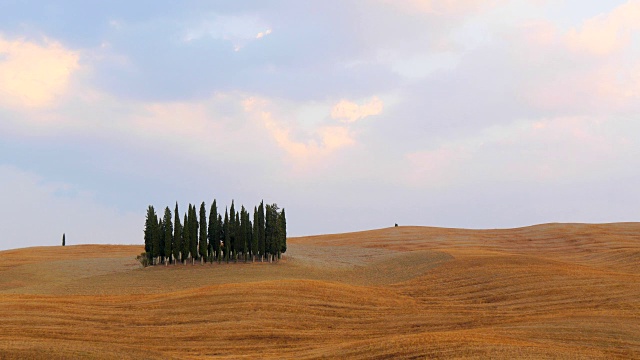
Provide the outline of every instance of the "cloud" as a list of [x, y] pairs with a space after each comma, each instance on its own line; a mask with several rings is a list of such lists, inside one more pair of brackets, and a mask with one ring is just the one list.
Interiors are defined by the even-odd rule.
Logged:
[[412, 12], [416, 11], [424, 13], [443, 16], [456, 15], [462, 15], [472, 13], [489, 6], [493, 6], [500, 1], [492, 0], [409, 0], [407, 1], [392, 1], [391, 3], [406, 10]]
[[256, 39], [260, 39], [266, 36], [271, 34], [272, 32], [272, 30], [271, 29], [267, 29], [267, 30], [263, 32], [260, 32], [256, 35]]
[[640, 29], [640, 1], [630, 1], [605, 14], [599, 15], [584, 21], [580, 29], [573, 28], [565, 32], [560, 31], [559, 26], [550, 22], [540, 21], [522, 26], [508, 38], [512, 50], [510, 54], [512, 64], [522, 69], [517, 77], [520, 96], [536, 109], [544, 111], [549, 115], [584, 115], [611, 112], [638, 112], [638, 99], [640, 95], [640, 78], [639, 53], [631, 46], [632, 34]]
[[607, 55], [624, 48], [631, 42], [632, 34], [640, 29], [640, 0], [631, 0], [613, 9], [610, 13], [600, 15], [584, 21], [580, 29], [571, 29], [568, 33], [566, 39], [570, 48], [576, 51], [585, 51], [597, 55]]
[[404, 183], [419, 188], [431, 188], [468, 186], [473, 183], [526, 182], [557, 184], [591, 180], [603, 180], [629, 171], [626, 164], [633, 161], [632, 154], [639, 150], [638, 145], [628, 134], [640, 131], [640, 126], [631, 119], [606, 120], [596, 117], [557, 117], [526, 121], [520, 121], [507, 125], [488, 127], [474, 136], [444, 142], [432, 149], [405, 154], [405, 172]]
[[0, 104], [5, 106], [35, 108], [45, 107], [53, 105], [56, 99], [65, 94], [68, 88], [71, 77], [79, 67], [79, 54], [74, 51], [64, 48], [60, 43], [45, 39], [42, 44], [27, 41], [23, 39], [8, 40], [0, 35]]
[[272, 33], [272, 29], [268, 27], [265, 31], [257, 29], [264, 29], [265, 21], [258, 16], [252, 15], [217, 15], [210, 16], [202, 21], [196, 26], [189, 24], [183, 32], [183, 41], [188, 43], [206, 38], [210, 38], [216, 40], [220, 40], [231, 43], [235, 52], [240, 51], [253, 40], [260, 39]]
[[343, 126], [331, 126], [323, 125], [314, 127], [306, 141], [295, 140], [292, 134], [294, 129], [287, 126], [281, 121], [276, 120], [272, 112], [268, 109], [276, 105], [264, 98], [250, 97], [243, 102], [244, 107], [246, 112], [253, 114], [262, 124], [275, 142], [290, 157], [306, 164], [306, 166], [312, 166], [318, 161], [341, 149], [355, 144], [356, 142], [353, 136], [347, 127]]
[[374, 96], [369, 102], [361, 105], [343, 99], [334, 106], [331, 112], [331, 117], [346, 123], [353, 123], [366, 117], [380, 114], [383, 110], [383, 102], [378, 97]]

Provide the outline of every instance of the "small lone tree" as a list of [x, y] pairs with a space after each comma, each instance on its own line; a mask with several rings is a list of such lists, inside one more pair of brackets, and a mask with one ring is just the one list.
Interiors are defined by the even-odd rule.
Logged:
[[63, 233], [62, 242], [62, 246], [65, 246], [65, 233]]

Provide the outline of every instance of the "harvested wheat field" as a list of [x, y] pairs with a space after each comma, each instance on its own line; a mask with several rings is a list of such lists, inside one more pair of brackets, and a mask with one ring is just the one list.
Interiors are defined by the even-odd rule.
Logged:
[[484, 358], [640, 358], [640, 223], [598, 224], [551, 224], [504, 230], [468, 230], [415, 227], [400, 227], [346, 234], [290, 238], [287, 255], [278, 264], [254, 263], [159, 266], [142, 269], [134, 259], [143, 246], [112, 246], [90, 245], [31, 248], [0, 252], [0, 358], [115, 358], [119, 359], [176, 358]]

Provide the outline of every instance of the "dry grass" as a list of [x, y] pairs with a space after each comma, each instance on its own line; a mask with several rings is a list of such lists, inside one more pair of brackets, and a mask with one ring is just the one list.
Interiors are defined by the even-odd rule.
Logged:
[[405, 358], [640, 358], [640, 223], [596, 225], [554, 224], [507, 230], [467, 230], [414, 227], [401, 227], [355, 233], [290, 239], [288, 255], [279, 264], [217, 264], [140, 268], [133, 259], [143, 248], [135, 246], [79, 246], [32, 248], [0, 252], [0, 358], [206, 358]]

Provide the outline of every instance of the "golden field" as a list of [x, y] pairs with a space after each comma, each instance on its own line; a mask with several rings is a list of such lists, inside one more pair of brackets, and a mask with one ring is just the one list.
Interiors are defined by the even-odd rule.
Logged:
[[141, 268], [135, 259], [143, 246], [88, 245], [27, 248], [0, 252], [0, 359], [23, 358], [63, 359], [82, 358], [142, 359], [157, 358], [370, 358], [568, 358], [640, 358], [640, 223], [597, 224], [551, 224], [504, 230], [469, 230], [420, 227], [401, 227], [344, 234], [290, 238], [284, 259], [276, 264], [259, 263], [175, 265]]

